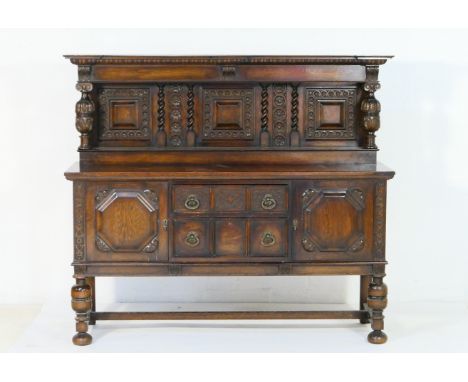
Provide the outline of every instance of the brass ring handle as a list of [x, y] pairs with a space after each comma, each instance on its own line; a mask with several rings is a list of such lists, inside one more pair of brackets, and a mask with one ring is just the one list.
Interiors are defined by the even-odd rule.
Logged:
[[198, 234], [196, 232], [190, 231], [187, 235], [185, 239], [185, 243], [191, 247], [195, 247], [195, 246], [199, 245], [200, 241]]
[[272, 194], [265, 194], [262, 200], [261, 205], [263, 209], [268, 210], [274, 209], [277, 205], [277, 203]]
[[276, 239], [274, 235], [270, 232], [265, 232], [263, 235], [261, 242], [261, 245], [266, 247], [273, 246], [275, 243], [276, 245]]
[[189, 194], [185, 202], [185, 207], [190, 210], [195, 210], [199, 208], [200, 204], [199, 200], [197, 199], [196, 195], [191, 194], [190, 196]]

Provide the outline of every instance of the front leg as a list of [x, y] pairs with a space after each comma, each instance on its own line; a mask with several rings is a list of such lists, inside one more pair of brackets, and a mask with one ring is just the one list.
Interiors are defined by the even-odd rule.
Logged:
[[368, 342], [375, 344], [384, 344], [387, 340], [387, 335], [383, 332], [384, 326], [384, 318], [383, 311], [387, 305], [387, 286], [383, 282], [384, 273], [373, 275], [371, 285], [370, 283], [367, 303], [369, 308], [371, 309], [371, 326], [373, 330], [368, 336]]
[[76, 278], [76, 283], [71, 290], [71, 295], [72, 299], [71, 302], [73, 310], [76, 312], [76, 329], [77, 333], [73, 336], [73, 343], [80, 346], [89, 345], [92, 341], [91, 334], [87, 333], [88, 329], [89, 312], [91, 311], [92, 303], [91, 290], [91, 286], [87, 284], [85, 278]]
[[95, 325], [96, 321], [95, 318], [93, 318], [92, 314], [96, 312], [96, 287], [95, 278], [94, 276], [92, 277], [87, 277], [86, 280], [86, 284], [88, 284], [91, 288], [91, 310], [89, 320], [89, 325]]

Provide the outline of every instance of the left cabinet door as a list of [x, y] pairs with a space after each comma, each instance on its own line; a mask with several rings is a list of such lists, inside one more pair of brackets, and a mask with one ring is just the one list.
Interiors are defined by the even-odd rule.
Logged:
[[[84, 232], [86, 243], [86, 261], [97, 262], [166, 262], [168, 258], [167, 231], [167, 184], [162, 182], [86, 182], [85, 187], [85, 208]], [[75, 218], [75, 231], [77, 222]]]

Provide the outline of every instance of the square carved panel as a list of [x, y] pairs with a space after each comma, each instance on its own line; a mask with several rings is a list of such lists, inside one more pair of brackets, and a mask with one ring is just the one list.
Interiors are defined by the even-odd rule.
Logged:
[[149, 116], [149, 89], [125, 88], [105, 88], [100, 90], [99, 95], [100, 129], [100, 140], [149, 140], [151, 136]]
[[355, 135], [355, 129], [354, 125], [355, 117], [354, 110], [356, 102], [356, 93], [355, 89], [347, 88], [314, 88], [306, 88], [306, 115], [305, 138], [309, 140], [316, 139], [353, 139]]
[[230, 89], [221, 89], [207, 88], [203, 90], [203, 119], [202, 140], [254, 140], [255, 136], [254, 109], [254, 90], [250, 88]]

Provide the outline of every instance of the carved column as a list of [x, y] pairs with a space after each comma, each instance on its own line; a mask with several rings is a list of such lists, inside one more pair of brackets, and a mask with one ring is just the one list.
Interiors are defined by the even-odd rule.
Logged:
[[76, 329], [77, 333], [73, 336], [73, 343], [80, 346], [89, 345], [92, 341], [91, 334], [87, 333], [88, 329], [89, 314], [92, 308], [92, 295], [91, 286], [87, 284], [85, 278], [76, 278], [76, 284], [71, 289], [71, 295], [72, 299], [71, 302], [73, 310], [76, 312]]
[[186, 142], [187, 146], [191, 147], [195, 146], [195, 142], [196, 136], [194, 130], [194, 98], [193, 85], [188, 85], [187, 102], [187, 125]]
[[89, 136], [93, 128], [94, 120], [95, 105], [89, 96], [90, 93], [93, 89], [93, 84], [90, 82], [77, 82], [76, 89], [81, 92], [82, 96], [80, 100], [76, 103], [76, 128], [81, 135], [81, 143], [79, 148], [83, 150], [90, 148], [90, 140]]
[[269, 123], [268, 116], [269, 112], [268, 107], [268, 85], [262, 83], [261, 100], [261, 122], [260, 145], [263, 147], [270, 145], [270, 136], [268, 130], [268, 121]]
[[383, 282], [384, 272], [373, 274], [371, 285], [370, 283], [368, 294], [367, 304], [371, 312], [371, 326], [373, 330], [368, 336], [368, 342], [375, 344], [384, 344], [387, 340], [387, 335], [383, 332], [384, 326], [384, 318], [383, 311], [387, 305], [387, 287]]
[[367, 94], [365, 96], [361, 104], [362, 118], [362, 122], [363, 128], [367, 133], [365, 144], [365, 147], [369, 149], [377, 149], [375, 142], [375, 133], [380, 127], [380, 114], [381, 106], [379, 101], [374, 97], [374, 93], [380, 88], [380, 84], [378, 81], [378, 76], [379, 66], [366, 66], [366, 81], [364, 85], [364, 89]]
[[292, 146], [299, 146], [300, 138], [298, 128], [298, 89], [297, 85], [292, 85], [291, 104], [291, 122], [290, 145]]
[[165, 119], [165, 100], [164, 85], [159, 85], [158, 98], [158, 130], [156, 138], [158, 147], [165, 147], [166, 145]]

